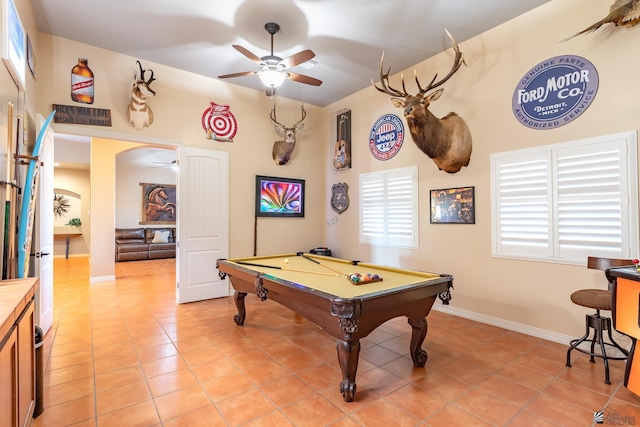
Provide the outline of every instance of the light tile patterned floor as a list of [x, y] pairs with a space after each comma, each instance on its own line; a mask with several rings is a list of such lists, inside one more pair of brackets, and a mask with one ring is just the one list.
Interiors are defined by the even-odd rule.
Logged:
[[410, 328], [403, 317], [387, 322], [362, 341], [355, 402], [345, 403], [338, 389], [341, 378], [335, 348], [335, 340], [299, 315], [271, 301], [260, 302], [254, 295], [247, 296], [247, 320], [244, 327], [236, 326], [232, 319], [237, 310], [231, 298], [180, 305], [175, 304], [175, 266], [174, 259], [116, 263], [116, 281], [90, 284], [88, 258], [55, 259], [54, 326], [45, 338], [44, 412], [34, 422], [35, 427], [74, 426], [342, 426], [591, 426], [594, 411], [604, 410], [606, 425], [615, 421], [640, 422], [640, 399], [622, 386], [624, 362], [611, 361], [612, 385], [604, 384], [603, 362], [589, 363], [587, 356], [574, 351], [572, 368], [565, 367], [566, 346], [434, 311], [429, 315], [429, 330], [424, 346], [430, 356], [425, 369], [414, 368], [408, 355]]

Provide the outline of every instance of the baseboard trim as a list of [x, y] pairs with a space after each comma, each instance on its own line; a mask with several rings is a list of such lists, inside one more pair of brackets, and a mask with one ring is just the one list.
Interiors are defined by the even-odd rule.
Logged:
[[54, 255], [54, 258], [67, 258], [82, 257], [87, 257], [91, 254], [87, 253], [83, 253], [85, 254], [69, 254], [69, 256], [68, 257], [65, 255], [64, 254]]
[[439, 311], [478, 322], [498, 327], [512, 331], [521, 333], [561, 344], [568, 344], [570, 340], [575, 339], [575, 337], [557, 333], [539, 328], [529, 326], [469, 311], [447, 305], [435, 304], [433, 310]]
[[111, 281], [115, 281], [116, 279], [115, 275], [111, 275], [109, 276], [102, 276], [90, 277], [90, 283], [95, 283]]

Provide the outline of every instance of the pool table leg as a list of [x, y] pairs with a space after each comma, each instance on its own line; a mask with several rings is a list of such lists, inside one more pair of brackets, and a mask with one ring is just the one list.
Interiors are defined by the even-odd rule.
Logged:
[[234, 299], [238, 312], [234, 317], [234, 322], [238, 325], [243, 326], [246, 316], [246, 312], [244, 300], [247, 294], [248, 293], [235, 291], [234, 295]]
[[359, 340], [351, 341], [346, 341], [338, 340], [336, 343], [339, 363], [343, 374], [343, 380], [340, 384], [340, 391], [343, 395], [344, 402], [350, 402], [354, 399], [356, 388], [355, 378], [357, 369], [360, 349], [360, 344]]
[[412, 335], [410, 345], [410, 353], [415, 367], [424, 367], [428, 357], [427, 353], [421, 347], [427, 333], [427, 322], [426, 317], [424, 317], [417, 319], [409, 317], [408, 322], [412, 328]]

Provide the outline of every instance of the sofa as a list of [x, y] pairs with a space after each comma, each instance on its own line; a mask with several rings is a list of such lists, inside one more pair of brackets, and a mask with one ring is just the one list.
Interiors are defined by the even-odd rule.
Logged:
[[115, 258], [116, 262], [124, 261], [143, 260], [167, 258], [175, 258], [176, 254], [175, 228], [152, 228], [141, 227], [137, 228], [117, 228], [115, 231]]

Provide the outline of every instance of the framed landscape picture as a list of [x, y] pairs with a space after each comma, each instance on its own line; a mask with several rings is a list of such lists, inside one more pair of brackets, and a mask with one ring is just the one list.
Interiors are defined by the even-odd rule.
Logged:
[[255, 205], [255, 217], [304, 217], [305, 195], [305, 181], [297, 179], [272, 177], [257, 175], [256, 180]]
[[460, 187], [458, 188], [437, 189], [430, 191], [430, 223], [475, 224], [475, 200], [474, 187]]

